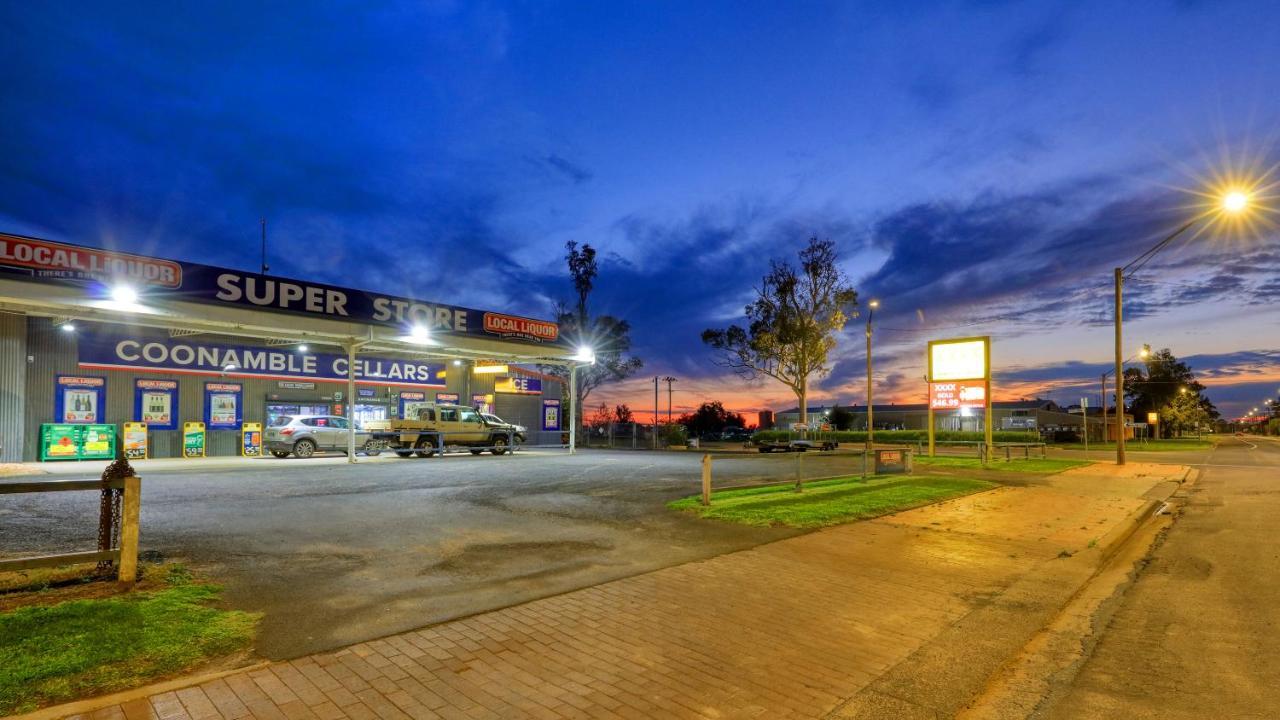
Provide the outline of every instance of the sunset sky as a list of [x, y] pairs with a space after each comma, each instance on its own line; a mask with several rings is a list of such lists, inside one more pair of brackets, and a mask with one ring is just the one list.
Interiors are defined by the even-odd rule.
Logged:
[[[991, 334], [996, 398], [1098, 399], [1098, 377], [1111, 358], [1111, 271], [1202, 210], [1207, 185], [1258, 182], [1264, 200], [1280, 157], [1280, 29], [1273, 2], [1076, 2], [639, 3], [461, 2], [259, 4], [231, 1], [178, 6], [8, 2], [0, 12], [9, 37], [1, 49], [0, 230], [240, 268], [258, 267], [258, 217], [268, 217], [273, 273], [542, 317], [571, 295], [562, 257], [566, 240], [591, 243], [603, 260], [592, 309], [629, 319], [644, 371], [590, 399], [651, 408], [653, 375], [676, 376], [676, 413], [713, 398], [741, 411], [795, 406], [780, 384], [750, 386], [714, 364], [698, 334], [738, 321], [770, 258], [793, 258], [810, 236], [832, 238], [862, 299], [876, 297], [876, 392], [883, 401], [922, 402], [925, 342], [940, 337]], [[1280, 216], [1264, 202], [1248, 224], [1208, 224], [1149, 263], [1128, 287], [1126, 345], [1166, 347], [1192, 364], [1225, 416], [1236, 416], [1280, 392]], [[813, 402], [863, 403], [863, 326], [855, 319], [840, 341], [831, 375], [815, 385]]]

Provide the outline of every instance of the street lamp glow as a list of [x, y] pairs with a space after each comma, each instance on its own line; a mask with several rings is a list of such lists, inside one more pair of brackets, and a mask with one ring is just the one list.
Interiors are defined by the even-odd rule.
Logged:
[[74, 324], [68, 321], [60, 325], [60, 329], [64, 332], [74, 332], [76, 328]]
[[875, 309], [879, 307], [879, 303], [878, 299], [872, 299], [868, 304], [870, 308]]
[[429, 339], [429, 332], [425, 327], [418, 325], [414, 325], [409, 332], [409, 338], [412, 342], [419, 343], [426, 343]]
[[588, 363], [594, 363], [596, 358], [593, 349], [586, 346], [582, 346], [578, 348], [576, 353], [572, 359], [579, 362]]
[[138, 295], [136, 290], [130, 286], [124, 284], [115, 286], [111, 290], [111, 297], [114, 302], [123, 305], [132, 305], [137, 303], [138, 299]]
[[1141, 349], [1139, 353], [1140, 357], [1145, 359], [1151, 355], [1151, 349], [1149, 344], [1144, 344]]
[[1244, 192], [1237, 190], [1225, 193], [1222, 199], [1222, 207], [1225, 211], [1233, 214], [1237, 214], [1245, 210], [1249, 204], [1249, 196]]
[[305, 353], [308, 352], [308, 345], [304, 344], [299, 344], [296, 350], [301, 353]]

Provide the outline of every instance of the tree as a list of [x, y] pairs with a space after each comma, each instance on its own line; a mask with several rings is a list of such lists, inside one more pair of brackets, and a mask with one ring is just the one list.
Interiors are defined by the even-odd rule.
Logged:
[[799, 271], [788, 262], [775, 260], [756, 291], [757, 298], [743, 310], [748, 322], [746, 329], [735, 324], [725, 329], [708, 329], [702, 333], [703, 342], [721, 352], [717, 362], [749, 380], [770, 377], [784, 384], [794, 392], [799, 402], [800, 422], [807, 422], [807, 395], [810, 378], [829, 373], [828, 357], [836, 342], [836, 335], [844, 326], [856, 304], [857, 295], [837, 265], [837, 255], [833, 241], [813, 238], [799, 254]]
[[615, 406], [614, 413], [614, 422], [622, 424], [623, 423], [634, 423], [634, 417], [633, 412], [626, 403]]
[[592, 415], [587, 422], [592, 427], [604, 427], [611, 423], [613, 419], [613, 415], [606, 403], [601, 403]]
[[1159, 411], [1160, 419], [1164, 426], [1165, 430], [1175, 432], [1180, 435], [1187, 430], [1196, 430], [1207, 425], [1212, 421], [1199, 396], [1189, 391], [1176, 393], [1170, 402]]
[[703, 402], [693, 413], [682, 415], [677, 422], [687, 428], [690, 436], [697, 437], [720, 433], [729, 427], [740, 427], [745, 428], [745, 419], [739, 414], [726, 410], [720, 401]]
[[[573, 240], [566, 244], [566, 262], [577, 298], [571, 308], [562, 303], [557, 306], [556, 317], [562, 335], [571, 346], [588, 348], [594, 353], [595, 361], [592, 365], [580, 367], [577, 372], [577, 399], [580, 406], [584, 406], [592, 391], [603, 384], [622, 380], [639, 370], [643, 364], [639, 358], [627, 356], [631, 348], [630, 327], [626, 320], [607, 315], [590, 316], [588, 300], [598, 274], [596, 250], [588, 244], [580, 246]], [[568, 387], [570, 371], [566, 366], [541, 366], [542, 371], [560, 379], [562, 387]]]
[[[1200, 407], [1210, 420], [1220, 417], [1220, 413], [1209, 399], [1203, 394], [1204, 386], [1195, 379], [1194, 373], [1186, 363], [1178, 359], [1166, 348], [1150, 354], [1144, 362], [1144, 368], [1129, 368], [1125, 370], [1125, 395], [1131, 411], [1138, 421], [1144, 421], [1148, 413], [1155, 412], [1162, 416], [1177, 401], [1181, 404], [1193, 402]], [[1177, 417], [1190, 417], [1186, 412], [1178, 412]]]

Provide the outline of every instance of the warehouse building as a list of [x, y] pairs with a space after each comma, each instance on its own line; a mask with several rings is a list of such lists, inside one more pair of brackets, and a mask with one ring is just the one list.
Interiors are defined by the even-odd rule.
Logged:
[[[1045, 434], [1063, 431], [1079, 431], [1083, 423], [1081, 415], [1071, 413], [1051, 400], [1033, 399], [1025, 400], [993, 402], [993, 429], [1002, 431], [1033, 430]], [[924, 403], [914, 404], [875, 404], [872, 413], [876, 429], [922, 430], [927, 428], [929, 407]], [[982, 410], [934, 410], [935, 430], [983, 431]], [[866, 430], [866, 405], [839, 405], [853, 415], [852, 429]], [[785, 428], [798, 421], [799, 411], [798, 407], [779, 412], [775, 415], [777, 426]], [[809, 406], [808, 415], [811, 421], [828, 417], [836, 405]]]
[[410, 416], [418, 403], [444, 402], [476, 407], [528, 428], [530, 443], [559, 443], [571, 429], [572, 398], [556, 378], [536, 370], [547, 365], [575, 369], [594, 360], [588, 349], [568, 347], [553, 322], [304, 281], [0, 233], [0, 461], [103, 457], [107, 435], [113, 447], [123, 445], [127, 422], [135, 440], [142, 432], [148, 457], [183, 457], [200, 424], [202, 456], [255, 454], [247, 429], [260, 428], [282, 415], [332, 415], [358, 421]]

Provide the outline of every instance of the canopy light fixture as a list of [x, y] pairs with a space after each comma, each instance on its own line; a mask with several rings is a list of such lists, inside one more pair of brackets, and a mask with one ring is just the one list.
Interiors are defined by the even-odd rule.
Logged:
[[133, 305], [137, 303], [139, 298], [137, 291], [132, 286], [121, 284], [113, 287], [110, 292], [111, 298], [114, 302], [123, 305]]

